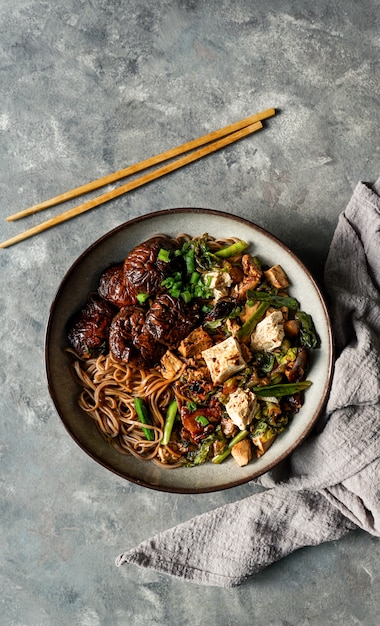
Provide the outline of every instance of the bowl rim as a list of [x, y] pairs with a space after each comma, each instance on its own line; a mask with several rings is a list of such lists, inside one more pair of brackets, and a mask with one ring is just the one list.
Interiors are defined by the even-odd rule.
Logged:
[[[325, 406], [332, 383], [334, 360], [334, 343], [328, 306], [324, 294], [311, 272], [301, 260], [282, 240], [254, 222], [247, 219], [225, 211], [207, 208], [193, 207], [180, 207], [178, 208], [169, 208], [147, 213], [130, 219], [113, 228], [102, 235], [91, 244], [76, 258], [65, 272], [56, 291], [50, 307], [46, 326], [44, 346], [45, 370], [49, 394], [56, 410], [65, 429], [77, 445], [93, 460], [116, 475], [137, 485], [156, 491], [183, 494], [196, 494], [216, 492], [239, 486], [247, 483], [270, 471], [291, 455], [307, 437], [313, 429]], [[312, 417], [302, 431], [290, 445], [262, 470], [253, 471], [251, 476], [224, 483], [219, 486], [192, 487], [160, 486], [117, 469], [101, 457], [85, 447], [73, 431], [58, 400], [55, 390], [49, 355], [49, 345], [56, 309], [63, 291], [76, 269], [81, 263], [92, 251], [114, 235], [134, 225], [157, 217], [185, 213], [213, 215], [236, 221], [259, 232], [279, 246], [291, 257], [305, 274], [313, 286], [319, 299], [323, 313], [327, 331], [329, 356], [324, 386], [317, 406]]]

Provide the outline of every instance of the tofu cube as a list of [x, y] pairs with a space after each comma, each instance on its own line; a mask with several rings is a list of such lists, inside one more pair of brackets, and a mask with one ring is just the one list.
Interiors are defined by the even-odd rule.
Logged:
[[203, 278], [205, 283], [213, 292], [214, 302], [227, 295], [228, 295], [228, 290], [232, 283], [232, 278], [228, 272], [212, 271], [205, 274]]
[[289, 286], [289, 280], [283, 268], [279, 265], [275, 265], [269, 269], [264, 272], [265, 277], [268, 282], [274, 287], [279, 289], [283, 289]]
[[251, 423], [258, 408], [258, 403], [255, 394], [248, 389], [239, 388], [231, 394], [225, 408], [232, 422], [241, 430], [245, 430], [247, 426]]
[[270, 351], [280, 346], [284, 337], [284, 322], [282, 312], [275, 310], [258, 323], [251, 337], [251, 348], [256, 351]]
[[234, 337], [229, 337], [229, 338], [201, 352], [202, 356], [205, 361], [210, 373], [213, 383], [216, 384], [222, 383], [229, 378], [246, 367], [246, 363], [242, 355], [239, 343]]
[[183, 357], [188, 358], [192, 357], [211, 347], [213, 346], [212, 340], [208, 333], [201, 328], [196, 328], [183, 340], [181, 342], [178, 348], [178, 351]]
[[183, 361], [177, 357], [174, 353], [168, 350], [163, 356], [161, 360], [161, 366], [160, 370], [162, 375], [165, 379], [170, 379], [177, 375], [180, 372], [184, 365]]

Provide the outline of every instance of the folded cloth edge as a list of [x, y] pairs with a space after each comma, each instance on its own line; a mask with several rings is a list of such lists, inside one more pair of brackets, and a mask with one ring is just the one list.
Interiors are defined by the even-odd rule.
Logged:
[[[321, 494], [304, 491], [295, 492], [288, 505], [285, 494], [286, 488], [278, 487], [223, 506], [195, 517], [163, 532], [120, 554], [116, 560], [116, 565], [132, 564], [194, 583], [227, 588], [238, 586], [251, 575], [280, 560], [296, 550], [339, 539], [357, 527], [351, 522]], [[296, 510], [290, 515], [285, 526], [282, 521], [287, 517], [289, 505]], [[220, 535], [225, 536], [225, 546], [220, 546]], [[268, 509], [268, 497], [271, 503]], [[175, 552], [170, 548], [176, 546]], [[265, 532], [265, 543], [262, 539]]]

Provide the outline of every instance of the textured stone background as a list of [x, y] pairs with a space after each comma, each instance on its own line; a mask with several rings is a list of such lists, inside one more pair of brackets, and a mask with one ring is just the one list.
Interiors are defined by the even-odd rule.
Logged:
[[129, 484], [93, 463], [66, 435], [49, 397], [44, 370], [44, 338], [50, 303], [66, 270], [83, 250], [105, 232], [132, 217], [174, 206], [201, 206], [219, 209], [249, 218], [274, 233], [295, 250], [321, 281], [324, 261], [337, 219], [358, 180], [374, 181], [380, 174], [379, 125], [379, 2], [284, 1], [170, 0], [14, 0], [0, 4], [0, 233], [3, 240], [59, 211], [52, 209], [21, 222], [5, 223], [6, 215], [272, 105], [280, 111], [260, 133], [183, 170], [14, 247], [0, 251], [1, 371], [0, 420], [1, 438], [1, 625], [12, 626], [215, 625], [235, 624], [376, 626], [379, 622], [379, 542], [358, 531], [339, 542], [303, 550], [274, 565], [236, 590], [205, 589], [132, 567], [119, 570], [113, 564], [118, 553], [153, 534], [201, 512], [252, 493], [252, 484], [212, 495], [184, 496], [154, 492]]

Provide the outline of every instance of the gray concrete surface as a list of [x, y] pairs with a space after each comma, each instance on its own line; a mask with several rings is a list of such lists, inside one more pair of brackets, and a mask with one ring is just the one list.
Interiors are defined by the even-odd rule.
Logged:
[[300, 550], [233, 590], [203, 588], [132, 567], [117, 569], [113, 562], [119, 552], [164, 529], [201, 512], [252, 493], [252, 484], [211, 495], [184, 496], [158, 493], [128, 483], [97, 465], [72, 442], [61, 424], [48, 394], [44, 365], [44, 338], [50, 303], [66, 270], [83, 250], [105, 232], [132, 217], [174, 206], [201, 206], [224, 210], [249, 218], [274, 233], [295, 250], [319, 280], [336, 221], [358, 180], [374, 181], [380, 174], [379, 125], [379, 1], [330, 2], [197, 0], [125, 0], [14, 0], [0, 4], [0, 231], [3, 240], [59, 212], [55, 208], [23, 221], [7, 224], [4, 217], [34, 203], [268, 107], [275, 106], [279, 112], [265, 130], [224, 151], [0, 253], [1, 369], [0, 420], [1, 438], [1, 595], [0, 624], [6, 626], [233, 625], [374, 626], [380, 623], [378, 541], [359, 531], [338, 542]]

